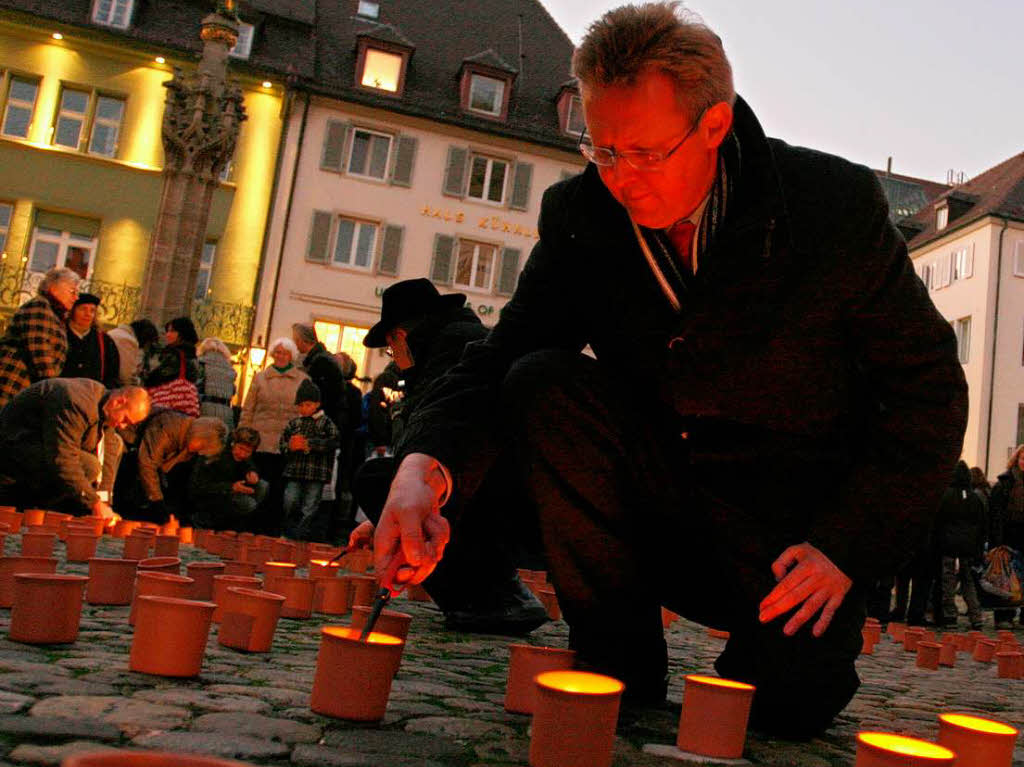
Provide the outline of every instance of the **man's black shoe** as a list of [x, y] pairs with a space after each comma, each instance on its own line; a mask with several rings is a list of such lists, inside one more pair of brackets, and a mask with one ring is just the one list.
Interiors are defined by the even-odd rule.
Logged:
[[457, 631], [476, 633], [519, 635], [529, 633], [549, 620], [546, 610], [537, 598], [524, 587], [517, 576], [509, 585], [508, 591], [485, 603], [445, 612], [445, 620], [446, 628]]

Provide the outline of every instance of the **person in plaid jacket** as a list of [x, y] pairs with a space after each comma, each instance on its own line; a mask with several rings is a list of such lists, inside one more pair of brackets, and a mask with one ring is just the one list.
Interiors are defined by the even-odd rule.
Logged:
[[296, 393], [295, 402], [300, 415], [287, 424], [280, 437], [280, 451], [285, 457], [283, 503], [285, 536], [303, 541], [309, 539], [322, 496], [325, 484], [331, 480], [335, 454], [339, 439], [337, 428], [331, 420], [321, 409], [321, 394], [318, 386], [308, 379], [302, 381]]
[[24, 303], [13, 315], [5, 335], [0, 341], [0, 409], [21, 391], [34, 383], [45, 379], [59, 377], [65, 364], [68, 346], [64, 319], [78, 297], [79, 274], [67, 268], [54, 268], [47, 272], [40, 283], [37, 296]]

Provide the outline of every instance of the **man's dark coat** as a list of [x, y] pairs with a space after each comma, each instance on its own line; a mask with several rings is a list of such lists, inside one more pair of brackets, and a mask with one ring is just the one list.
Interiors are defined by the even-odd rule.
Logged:
[[317, 342], [306, 354], [302, 367], [321, 391], [321, 409], [331, 420], [340, 432], [353, 429], [357, 425], [349, 422], [349, 413], [346, 407], [344, 398], [346, 382], [339, 362], [329, 353], [321, 342]]
[[665, 299], [641, 252], [624, 208], [610, 195], [593, 167], [546, 190], [539, 222], [540, 237], [522, 273], [517, 289], [485, 343], [469, 345], [460, 365], [429, 392], [408, 423], [402, 451], [433, 454], [453, 471], [457, 484], [473, 485], [495, 449], [499, 385], [514, 359], [543, 347], [582, 350], [588, 343], [604, 369], [622, 378], [624, 396], [660, 400], [663, 414], [688, 435], [693, 477], [709, 491], [798, 540], [809, 540], [852, 577], [894, 573], [920, 523], [934, 513], [961, 448], [967, 409], [966, 387], [951, 328], [934, 307], [907, 256], [906, 245], [889, 219], [887, 202], [873, 171], [838, 158], [766, 138], [750, 108], [737, 98], [734, 127], [741, 149], [741, 167], [727, 214], [676, 314]]

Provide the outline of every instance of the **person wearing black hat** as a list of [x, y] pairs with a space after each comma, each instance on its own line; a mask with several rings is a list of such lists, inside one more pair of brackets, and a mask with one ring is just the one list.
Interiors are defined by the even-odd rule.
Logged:
[[[526, 537], [522, 503], [506, 464], [500, 461], [484, 480], [468, 505], [454, 498], [449, 508], [457, 511], [458, 520], [440, 566], [422, 583], [444, 614], [450, 629], [486, 633], [528, 633], [547, 621], [546, 609], [521, 583], [516, 573], [518, 550]], [[430, 281], [422, 278], [398, 282], [383, 291], [381, 320], [368, 331], [363, 344], [370, 348], [386, 347], [401, 371], [404, 395], [393, 432], [400, 435], [401, 423], [414, 416], [424, 392], [458, 362], [467, 344], [486, 337], [488, 330], [468, 306], [464, 294], [441, 295]], [[372, 537], [374, 522], [379, 519], [396, 469], [394, 458], [384, 457], [365, 462], [355, 477], [353, 491], [356, 501], [371, 520], [352, 531], [351, 543]]]
[[116, 344], [106, 333], [99, 328], [96, 319], [100, 300], [98, 296], [88, 293], [80, 293], [68, 315], [67, 324], [68, 353], [60, 376], [66, 378], [86, 378], [101, 382], [108, 389], [116, 389], [120, 384], [120, 356]]

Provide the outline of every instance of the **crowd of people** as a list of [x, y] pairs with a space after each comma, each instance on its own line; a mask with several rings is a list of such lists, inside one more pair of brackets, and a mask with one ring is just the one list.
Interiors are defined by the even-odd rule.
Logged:
[[[354, 381], [357, 367], [349, 355], [329, 353], [309, 325], [295, 324], [292, 337], [279, 338], [269, 345], [270, 364], [255, 375], [242, 405], [233, 405], [238, 383], [231, 352], [220, 338], [200, 338], [190, 317], [173, 318], [159, 331], [152, 321], [141, 319], [104, 331], [99, 321], [102, 298], [79, 290], [79, 274], [59, 267], [44, 274], [37, 293], [13, 314], [0, 349], [0, 501], [157, 522], [286, 535], [299, 539], [333, 541], [346, 537], [353, 525], [352, 476], [365, 457], [387, 451], [388, 442], [365, 448], [364, 396]], [[379, 386], [365, 397], [384, 412], [391, 405]]]

